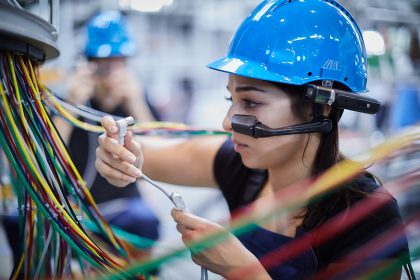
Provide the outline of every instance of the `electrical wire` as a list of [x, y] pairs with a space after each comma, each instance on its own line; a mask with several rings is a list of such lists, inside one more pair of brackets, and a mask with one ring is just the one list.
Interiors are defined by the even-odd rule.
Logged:
[[[123, 273], [120, 278], [133, 278], [137, 276], [122, 271], [123, 267], [128, 261], [126, 247], [115, 235], [100, 213], [87, 188], [68, 154], [66, 149], [41, 100], [40, 90], [31, 61], [27, 58], [22, 56], [0, 51], [0, 147], [4, 152], [13, 172], [12, 176], [16, 176], [14, 189], [19, 197], [25, 197], [21, 204], [23, 211], [19, 212], [19, 217], [23, 217], [22, 237], [24, 241], [21, 258], [14, 268], [11, 278], [15, 279], [23, 275], [26, 280], [34, 277], [60, 278], [71, 273], [72, 270], [69, 259], [72, 255], [83, 258], [101, 273], [119, 271]], [[85, 215], [100, 229], [101, 233], [109, 242], [110, 249], [101, 248], [88, 234], [80, 222], [81, 214]], [[78, 215], [76, 215], [64, 192], [64, 187], [80, 206]], [[50, 225], [48, 236], [42, 235], [46, 225]], [[137, 277], [144, 278], [141, 274]], [[33, 210], [37, 209], [37, 215]]]
[[[69, 123], [84, 130], [97, 133], [103, 133], [104, 131], [102, 126], [81, 121], [78, 117], [82, 117], [92, 122], [99, 123], [102, 116], [109, 115], [82, 105], [78, 105], [71, 102], [62, 97], [59, 97], [51, 93], [48, 89], [44, 87], [42, 97], [46, 106], [55, 114], [67, 121]], [[135, 135], [152, 136], [193, 136], [216, 135], [229, 135], [229, 133], [220, 130], [202, 129], [194, 128], [181, 123], [167, 122], [144, 122], [142, 123], [137, 123], [132, 127], [132, 131]], [[116, 120], [123, 119], [119, 116], [111, 116]]]

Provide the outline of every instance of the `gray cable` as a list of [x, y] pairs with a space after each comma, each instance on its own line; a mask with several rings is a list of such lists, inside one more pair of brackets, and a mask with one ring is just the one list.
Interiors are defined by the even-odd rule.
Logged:
[[[178, 210], [184, 211], [188, 211], [181, 195], [180, 195], [176, 192], [168, 193], [165, 189], [158, 185], [158, 184], [148, 177], [143, 173], [142, 178], [158, 189], [162, 192], [168, 197]], [[208, 280], [208, 272], [206, 268], [202, 267], [201, 268], [201, 280]]]
[[48, 248], [50, 245], [53, 229], [52, 231], [51, 227], [48, 233], [46, 242], [45, 242], [43, 251], [41, 255], [41, 258], [39, 259], [39, 263], [37, 267], [36, 271], [34, 275], [34, 279], [37, 279], [40, 272], [40, 270], [44, 261]]
[[[168, 197], [178, 210], [185, 211], [189, 211], [186, 207], [185, 203], [181, 195], [176, 192], [169, 193], [163, 188], [143, 173], [142, 178], [158, 189]], [[118, 140], [120, 144], [124, 145], [124, 138], [126, 134], [128, 126], [134, 125], [134, 120], [130, 115], [129, 117], [116, 121], [119, 132], [119, 138]], [[201, 280], [208, 280], [208, 273], [207, 268], [201, 267]]]

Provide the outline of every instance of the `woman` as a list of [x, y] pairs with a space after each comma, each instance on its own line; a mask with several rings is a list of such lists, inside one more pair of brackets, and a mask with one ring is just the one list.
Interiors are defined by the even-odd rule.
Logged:
[[[232, 134], [231, 139], [192, 139], [179, 144], [156, 148], [138, 143], [128, 132], [124, 147], [117, 143], [118, 132], [114, 121], [108, 116], [101, 121], [107, 132], [99, 137], [96, 166], [99, 172], [112, 184], [122, 187], [140, 177], [142, 172], [157, 180], [175, 184], [197, 186], [218, 186], [222, 191], [232, 212], [254, 202], [252, 207], [245, 209], [252, 215], [265, 212], [267, 203], [275, 202], [274, 194], [293, 184], [321, 173], [343, 159], [338, 152], [338, 134], [337, 123], [344, 108], [371, 113], [377, 111], [379, 106], [376, 101], [354, 95], [366, 90], [366, 54], [360, 30], [351, 16], [344, 8], [334, 1], [308, 0], [304, 1], [264, 1], [252, 12], [237, 30], [225, 57], [209, 65], [213, 69], [229, 73], [227, 88], [230, 95], [227, 99], [233, 102], [223, 122], [224, 129]], [[383, 207], [343, 233], [333, 235], [325, 242], [314, 232], [337, 214], [350, 209], [352, 205], [366, 197], [373, 197], [377, 192], [390, 197], [376, 182], [371, 175], [366, 173], [343, 185], [329, 196], [316, 202], [307, 202], [304, 207], [267, 221], [252, 231], [238, 237], [231, 235], [222, 242], [192, 256], [195, 262], [224, 277], [246, 279], [301, 279], [324, 269], [333, 269], [341, 265], [341, 258], [395, 225], [401, 225], [398, 207], [393, 199]], [[185, 244], [211, 233], [224, 230], [222, 226], [185, 212], [173, 210], [172, 215]], [[301, 254], [273, 266], [264, 266], [257, 260], [307, 234], [313, 235]], [[377, 265], [384, 264], [389, 259], [394, 259], [402, 252], [407, 252], [405, 236], [385, 253], [355, 261]], [[234, 274], [245, 267], [253, 267], [244, 275]], [[399, 270], [389, 277], [399, 277]]]

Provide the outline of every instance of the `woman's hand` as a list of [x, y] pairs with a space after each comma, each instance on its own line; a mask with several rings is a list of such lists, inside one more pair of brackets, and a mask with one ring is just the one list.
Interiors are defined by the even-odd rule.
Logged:
[[85, 104], [94, 94], [95, 83], [93, 77], [93, 73], [96, 66], [91, 63], [79, 63], [76, 67], [75, 71], [66, 82], [67, 86], [67, 93], [68, 91], [67, 99], [75, 103], [80, 104]]
[[[234, 236], [226, 231], [221, 225], [199, 217], [187, 212], [174, 209], [171, 214], [177, 224], [176, 228], [181, 233], [184, 244], [190, 248], [192, 255], [192, 259], [195, 263], [204, 267], [215, 273], [230, 278], [235, 274], [235, 270], [242, 269], [246, 267], [252, 268], [250, 273], [247, 273], [246, 277], [241, 277], [241, 279], [271, 279], [256, 257], [244, 247], [242, 243]], [[192, 248], [195, 241], [201, 240], [207, 236], [220, 233], [223, 237], [206, 249], [198, 252]]]
[[113, 118], [109, 116], [106, 116], [101, 119], [101, 123], [106, 132], [98, 137], [99, 146], [96, 150], [96, 157], [95, 166], [98, 172], [110, 183], [118, 187], [123, 187], [136, 181], [142, 174], [141, 170], [143, 163], [143, 156], [140, 144], [134, 140], [131, 131], [127, 131], [124, 141], [124, 146], [118, 143], [118, 128]]

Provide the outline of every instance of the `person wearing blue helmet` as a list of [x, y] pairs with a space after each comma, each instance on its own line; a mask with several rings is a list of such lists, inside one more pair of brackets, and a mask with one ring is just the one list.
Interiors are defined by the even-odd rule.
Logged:
[[129, 35], [123, 15], [118, 11], [109, 10], [100, 12], [88, 21], [86, 28], [86, 43], [83, 51], [86, 61], [78, 63], [74, 74], [68, 80], [68, 100], [81, 104], [86, 103], [89, 99], [93, 98], [103, 111], [111, 111], [120, 105], [137, 119], [145, 121], [154, 120], [147, 105], [144, 101], [145, 97], [140, 83], [133, 73], [128, 64], [128, 58], [135, 55], [137, 50], [136, 45]]
[[[92, 108], [115, 116], [126, 117], [131, 115], [138, 121], [152, 121], [153, 119], [148, 107], [140, 84], [129, 67], [127, 59], [136, 54], [136, 46], [129, 36], [123, 16], [119, 11], [102, 11], [89, 20], [86, 27], [86, 43], [84, 52], [87, 62], [79, 64], [74, 75], [69, 78], [67, 99], [72, 102], [86, 105]], [[111, 185], [101, 176], [97, 173], [94, 165], [97, 134], [84, 131], [57, 118], [56, 123], [62, 137], [68, 145], [69, 151], [76, 166], [83, 176], [99, 208], [104, 216], [112, 225], [117, 226], [129, 232], [151, 240], [157, 240], [159, 236], [159, 221], [156, 215], [142, 198], [136, 183], [129, 184], [127, 188], [121, 189]], [[86, 122], [92, 122], [87, 119], [82, 120]]]
[[[228, 73], [227, 100], [232, 103], [223, 122], [224, 129], [232, 135], [228, 138], [196, 138], [169, 146], [155, 147], [128, 133], [123, 147], [117, 143], [118, 132], [115, 122], [108, 115], [101, 120], [106, 132], [100, 136], [95, 165], [99, 173], [116, 186], [123, 187], [145, 174], [156, 180], [190, 186], [213, 186], [221, 190], [232, 212], [241, 211], [252, 216], [266, 213], [273, 204], [288, 204], [275, 193], [284, 193], [288, 187], [313, 178], [344, 159], [338, 149], [338, 122], [344, 109], [373, 114], [379, 110], [380, 102], [360, 94], [366, 92], [367, 72], [366, 51], [359, 27], [348, 11], [334, 0], [267, 0], [258, 5], [238, 28], [224, 57], [208, 65], [212, 69]], [[378, 267], [389, 269], [388, 278], [399, 279], [402, 265], [408, 261], [408, 249], [405, 235], [401, 234], [375, 252], [354, 253], [378, 241], [380, 235], [392, 229], [404, 230], [396, 201], [369, 172], [365, 172], [336, 188], [328, 196], [307, 202], [299, 208], [291, 207], [280, 215], [272, 215], [248, 231], [236, 236], [229, 234], [219, 243], [199, 252], [192, 247], [192, 258], [194, 262], [228, 279], [301, 279], [312, 277], [346, 279], [354, 279]], [[223, 226], [190, 213], [173, 209], [172, 214], [184, 242], [187, 246], [212, 233], [226, 231]], [[356, 204], [367, 199], [377, 201], [380, 197], [387, 198], [386, 202], [378, 209], [352, 224], [347, 224], [346, 216]], [[328, 238], [322, 237], [320, 229], [337, 217], [336, 227], [331, 228]], [[276, 259], [276, 256], [287, 256], [281, 249], [296, 243], [300, 245], [295, 254]], [[297, 195], [305, 189], [287, 189]]]
[[124, 57], [133, 56], [136, 52], [136, 46], [128, 34], [125, 22], [120, 12], [116, 11], [104, 11], [95, 16], [88, 22], [87, 29], [87, 42], [85, 46], [84, 53], [86, 57], [95, 58]]

